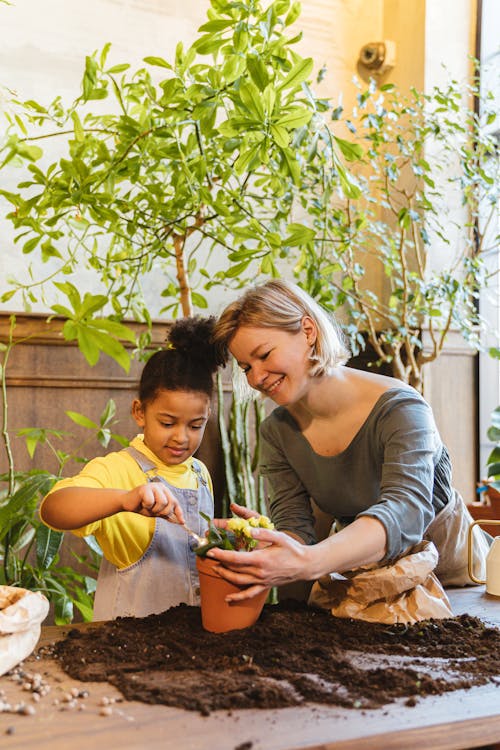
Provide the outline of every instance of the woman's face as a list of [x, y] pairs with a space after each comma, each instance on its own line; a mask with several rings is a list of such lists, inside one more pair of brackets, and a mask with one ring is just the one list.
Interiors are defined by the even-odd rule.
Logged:
[[285, 406], [295, 403], [307, 393], [311, 380], [309, 373], [311, 348], [316, 339], [316, 328], [311, 319], [304, 317], [300, 331], [292, 333], [276, 328], [270, 328], [243, 326], [238, 329], [231, 342], [229, 349], [244, 372], [251, 387], [259, 391], [279, 405]]

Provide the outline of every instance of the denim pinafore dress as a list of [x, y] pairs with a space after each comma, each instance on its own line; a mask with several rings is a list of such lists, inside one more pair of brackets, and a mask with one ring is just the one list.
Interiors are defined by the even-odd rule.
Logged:
[[[181, 603], [199, 606], [199, 583], [194, 550], [196, 544], [182, 527], [157, 516], [151, 542], [139, 560], [125, 568], [119, 569], [103, 557], [98, 575], [93, 617], [94, 621], [128, 616], [141, 617], [162, 612]], [[157, 466], [139, 451], [130, 446], [124, 450], [132, 455], [146, 476], [148, 482], [163, 482], [174, 495], [182, 508], [187, 525], [203, 537], [207, 528], [207, 523], [200, 515], [200, 511], [213, 518], [214, 509], [213, 498], [199, 464], [194, 458], [192, 467], [197, 476], [198, 488], [193, 490], [175, 487], [159, 476]]]

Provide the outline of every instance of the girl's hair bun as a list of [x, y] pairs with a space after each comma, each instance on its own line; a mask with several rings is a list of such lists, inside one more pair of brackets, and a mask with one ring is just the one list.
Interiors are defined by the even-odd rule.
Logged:
[[199, 366], [208, 370], [212, 373], [225, 363], [219, 349], [213, 344], [212, 337], [216, 322], [215, 316], [203, 317], [196, 316], [182, 318], [172, 323], [167, 333], [166, 344], [166, 349], [173, 349], [182, 357], [199, 362]]
[[144, 404], [155, 398], [159, 390], [182, 390], [203, 392], [212, 397], [214, 382], [214, 374], [225, 362], [220, 350], [212, 340], [216, 317], [188, 317], [179, 319], [169, 326], [164, 347], [152, 355], [143, 369], [139, 386], [139, 398]]

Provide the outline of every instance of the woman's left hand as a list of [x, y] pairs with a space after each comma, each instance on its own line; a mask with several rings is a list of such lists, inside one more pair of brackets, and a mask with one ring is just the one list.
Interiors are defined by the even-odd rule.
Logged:
[[248, 587], [240, 592], [229, 595], [225, 601], [240, 601], [251, 598], [265, 590], [274, 586], [280, 586], [298, 580], [307, 580], [306, 563], [307, 563], [308, 547], [298, 542], [284, 533], [261, 528], [252, 529], [252, 536], [263, 546], [249, 552], [241, 551], [230, 551], [213, 548], [207, 553], [208, 557], [219, 561], [218, 572], [225, 579], [235, 584]]

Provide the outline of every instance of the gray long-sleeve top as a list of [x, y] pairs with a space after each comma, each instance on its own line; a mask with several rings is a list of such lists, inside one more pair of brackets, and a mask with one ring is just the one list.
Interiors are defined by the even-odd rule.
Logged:
[[452, 492], [450, 459], [436, 428], [430, 407], [416, 390], [406, 387], [396, 387], [382, 393], [362, 426], [346, 449], [338, 455], [327, 457], [316, 454], [285, 407], [277, 407], [261, 425], [261, 453], [260, 468], [268, 483], [271, 516], [278, 529], [295, 532], [308, 544], [315, 543], [314, 520], [310, 498], [326, 513], [336, 518], [344, 525], [363, 515], [375, 517], [382, 522], [387, 532], [387, 561], [398, 557], [423, 538], [425, 530], [437, 514], [448, 502]]

